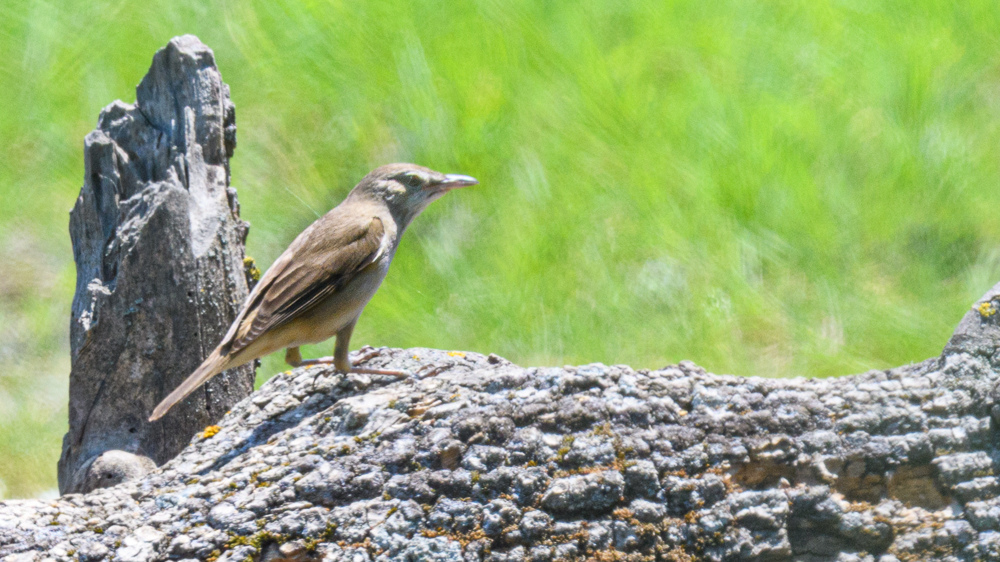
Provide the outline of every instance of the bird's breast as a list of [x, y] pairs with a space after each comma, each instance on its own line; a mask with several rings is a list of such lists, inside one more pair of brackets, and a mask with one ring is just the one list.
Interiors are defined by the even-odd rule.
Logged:
[[376, 292], [387, 273], [391, 254], [360, 271], [351, 281], [350, 281], [321, 302], [301, 318], [303, 326], [309, 328], [302, 330], [301, 337], [304, 341], [299, 343], [316, 343], [329, 339], [359, 316], [364, 307]]

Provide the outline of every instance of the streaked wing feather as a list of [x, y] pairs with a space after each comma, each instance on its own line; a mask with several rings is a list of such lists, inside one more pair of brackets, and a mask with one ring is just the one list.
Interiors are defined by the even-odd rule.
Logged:
[[226, 352], [231, 354], [247, 347], [263, 333], [287, 322], [309, 311], [317, 304], [344, 286], [354, 275], [380, 258], [383, 250], [384, 225], [379, 217], [373, 217], [369, 223], [360, 222], [345, 227], [345, 231], [336, 236], [338, 247], [332, 248], [328, 239], [320, 240], [307, 236], [303, 238], [303, 242], [294, 252], [294, 260], [286, 259], [272, 279], [261, 279], [269, 283], [248, 304], [239, 327], [232, 334], [232, 340]]

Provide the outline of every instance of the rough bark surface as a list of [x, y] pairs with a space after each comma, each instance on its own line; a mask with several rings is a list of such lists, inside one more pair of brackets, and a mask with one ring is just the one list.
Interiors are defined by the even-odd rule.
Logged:
[[235, 147], [235, 110], [209, 48], [192, 36], [177, 37], [155, 55], [150, 69], [137, 88], [135, 105], [116, 101], [102, 110], [97, 128], [85, 138], [85, 181], [69, 221], [78, 276], [71, 321], [70, 426], [59, 463], [59, 483], [61, 492], [83, 492], [133, 479], [174, 457], [198, 431], [219, 418], [254, 388], [252, 365], [219, 376], [157, 423], [145, 421], [155, 404], [194, 370], [220, 340], [248, 293], [243, 261], [247, 224], [240, 220], [236, 191], [229, 186], [229, 160]]
[[965, 317], [943, 355], [918, 364], [834, 379], [772, 379], [711, 375], [690, 362], [649, 372], [596, 364], [570, 368], [521, 368], [498, 357], [423, 349], [381, 350], [368, 364], [423, 371], [427, 378], [403, 381], [335, 373], [323, 367], [297, 369], [275, 377], [170, 462], [135, 482], [51, 501], [11, 501], [0, 504], [0, 556], [9, 561], [48, 558], [60, 560], [556, 560], [560, 559], [637, 560], [969, 561], [1000, 559], [1000, 435], [996, 388], [1000, 372], [996, 338], [1000, 284]]

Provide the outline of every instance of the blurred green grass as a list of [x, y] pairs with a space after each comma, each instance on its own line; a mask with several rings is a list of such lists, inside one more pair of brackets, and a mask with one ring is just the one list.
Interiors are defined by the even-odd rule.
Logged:
[[[245, 218], [253, 223], [247, 251], [266, 267], [302, 228], [334, 204], [371, 168], [394, 160], [478, 176], [482, 186], [452, 194], [431, 207], [410, 229], [383, 288], [370, 304], [355, 333], [354, 345], [424, 346], [498, 353], [524, 365], [605, 362], [652, 368], [689, 358], [713, 371], [766, 376], [831, 376], [902, 364], [937, 354], [967, 307], [999, 278], [1000, 15], [993, 2], [706, 2], [514, 1], [323, 2], [294, 0], [208, 3], [191, 0], [16, 1], [5, 3], [0, 24], [0, 374], [0, 498], [51, 493], [66, 416], [68, 359], [67, 326], [74, 276], [66, 219], [82, 181], [81, 145], [102, 107], [118, 97], [130, 102], [154, 52], [173, 36], [192, 32], [212, 47], [237, 107], [238, 142], [232, 171]], [[265, 359], [259, 381], [284, 369], [279, 356]], [[332, 344], [305, 349], [305, 355], [329, 354]]]

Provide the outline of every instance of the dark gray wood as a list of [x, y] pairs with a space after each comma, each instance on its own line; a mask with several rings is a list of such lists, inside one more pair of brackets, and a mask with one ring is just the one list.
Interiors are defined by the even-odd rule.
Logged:
[[146, 422], [155, 404], [194, 370], [221, 339], [249, 291], [244, 263], [244, 244], [249, 226], [240, 219], [236, 191], [230, 185], [229, 161], [236, 144], [235, 111], [211, 50], [191, 35], [175, 38], [155, 54], [150, 70], [138, 86], [134, 106], [116, 100], [102, 111], [96, 128], [84, 142], [85, 181], [69, 220], [77, 271], [77, 285], [72, 307], [69, 424], [58, 469], [61, 493], [82, 492], [135, 478], [178, 454], [196, 433], [212, 423], [253, 390], [253, 364], [220, 375], [156, 423]]

